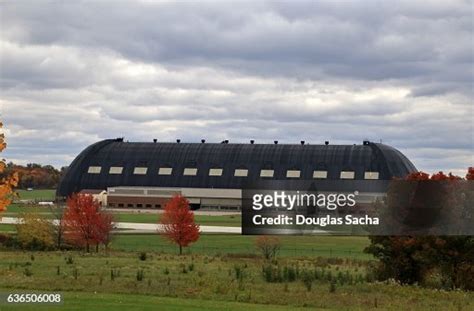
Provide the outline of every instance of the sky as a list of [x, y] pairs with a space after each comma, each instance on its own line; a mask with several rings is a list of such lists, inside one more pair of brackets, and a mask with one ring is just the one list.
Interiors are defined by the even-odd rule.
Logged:
[[0, 1], [0, 115], [9, 147], [1, 156], [20, 165], [33, 162], [59, 167], [69, 164], [82, 149], [100, 139], [122, 137], [130, 141], [172, 141], [199, 142], [202, 138], [209, 142], [247, 142], [252, 139], [259, 143], [298, 143], [301, 139], [309, 143], [359, 144], [366, 139], [387, 144], [399, 149], [421, 170], [432, 173], [440, 170], [465, 175], [467, 167], [474, 166], [473, 138], [474, 102], [473, 80], [474, 68], [473, 5], [471, 1], [271, 1], [200, 2], [104, 1]]

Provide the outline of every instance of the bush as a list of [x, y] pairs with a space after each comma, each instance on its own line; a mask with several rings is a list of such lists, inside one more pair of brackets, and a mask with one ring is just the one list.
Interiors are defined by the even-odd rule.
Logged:
[[3, 246], [8, 246], [10, 244], [11, 236], [7, 234], [1, 234], [0, 232], [0, 245]]
[[270, 236], [259, 236], [256, 240], [256, 245], [257, 249], [261, 252], [264, 258], [268, 260], [274, 259], [277, 255], [281, 247], [281, 242], [279, 238], [278, 237]]
[[27, 213], [20, 215], [22, 221], [16, 226], [17, 232], [17, 239], [21, 247], [25, 249], [34, 250], [46, 250], [51, 249], [55, 246], [54, 235], [54, 228], [47, 218], [46, 219], [40, 215], [35, 213]]
[[69, 256], [65, 258], [66, 264], [73, 264], [74, 262], [72, 255], [69, 255]]
[[144, 273], [143, 269], [139, 269], [141, 270], [137, 270], [136, 279], [138, 281], [142, 281], [144, 278]]
[[302, 277], [302, 281], [307, 290], [307, 291], [311, 291], [312, 286], [314, 279], [312, 274], [305, 272]]
[[[474, 244], [474, 236], [431, 236], [409, 237], [387, 237], [370, 237], [371, 245], [364, 250], [380, 259], [378, 265], [370, 267], [369, 271], [377, 280], [386, 280], [392, 278], [402, 283], [409, 284], [417, 283], [431, 287], [442, 288], [458, 288], [470, 290], [474, 289]], [[429, 275], [436, 270], [439, 275]]]
[[147, 253], [145, 252], [141, 252], [139, 255], [139, 260], [144, 261], [148, 260], [147, 259]]
[[24, 269], [24, 275], [28, 277], [32, 276], [33, 274], [31, 270], [27, 267]]

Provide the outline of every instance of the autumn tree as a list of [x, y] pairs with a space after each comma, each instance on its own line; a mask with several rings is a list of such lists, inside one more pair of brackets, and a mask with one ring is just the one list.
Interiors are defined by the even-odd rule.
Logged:
[[162, 229], [159, 231], [165, 238], [179, 246], [179, 254], [182, 255], [182, 248], [188, 246], [199, 239], [199, 225], [196, 224], [194, 220], [194, 214], [190, 211], [189, 201], [184, 196], [176, 195], [165, 204], [164, 212], [161, 218]]
[[17, 239], [21, 246], [26, 249], [39, 250], [52, 249], [55, 243], [53, 236], [54, 231], [52, 223], [41, 215], [33, 212], [29, 212], [20, 215], [20, 222], [16, 225], [17, 233]]
[[[474, 290], [474, 236], [445, 236], [425, 235], [423, 236], [370, 236], [370, 245], [364, 250], [379, 259], [379, 265], [376, 270], [379, 279], [393, 278], [403, 283], [411, 284], [416, 283], [424, 284], [433, 273], [438, 273], [442, 276], [438, 287], [451, 288], [459, 288]], [[439, 187], [440, 191], [431, 195], [439, 197], [439, 192], [448, 189], [445, 194], [450, 200], [447, 204], [452, 211], [458, 209], [468, 214], [472, 212], [472, 190], [468, 190], [472, 185], [465, 182], [457, 183], [462, 179], [451, 174], [447, 175], [441, 172], [431, 175], [421, 172], [408, 175], [405, 179], [409, 181], [440, 181], [447, 182], [446, 187]], [[465, 179], [472, 180], [474, 176], [474, 169], [470, 167]], [[472, 217], [471, 213], [462, 217]], [[463, 188], [466, 184], [468, 189]], [[440, 196], [439, 200], [444, 200]]]
[[65, 239], [74, 245], [84, 247], [88, 253], [92, 244], [97, 246], [102, 243], [107, 245], [110, 241], [110, 235], [113, 228], [113, 218], [111, 214], [101, 211], [99, 202], [90, 195], [82, 194], [73, 194], [67, 201], [67, 208], [64, 214], [63, 222]]
[[275, 258], [279, 251], [281, 247], [281, 242], [279, 238], [274, 236], [259, 236], [256, 240], [255, 242], [257, 249], [261, 252], [265, 259], [270, 260]]
[[[0, 182], [0, 213], [6, 210], [6, 207], [11, 203], [13, 192], [13, 188], [17, 186], [19, 181], [19, 177], [18, 173], [14, 172], [8, 173], [10, 174], [5, 174], [6, 164], [4, 160], [0, 160], [0, 177], [1, 175]], [[2, 132], [0, 135], [0, 153], [5, 149], [7, 145], [5, 141], [5, 136]], [[3, 123], [0, 122], [0, 129], [3, 127]]]

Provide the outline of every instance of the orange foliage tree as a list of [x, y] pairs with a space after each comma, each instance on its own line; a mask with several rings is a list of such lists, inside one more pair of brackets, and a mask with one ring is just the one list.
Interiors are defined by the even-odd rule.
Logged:
[[[0, 179], [0, 212], [5, 211], [7, 206], [11, 203], [13, 191], [13, 188], [18, 185], [19, 179], [18, 173], [15, 172], [10, 175], [4, 176]], [[5, 137], [3, 133], [0, 133], [0, 152], [2, 152], [6, 147]], [[6, 164], [4, 160], [0, 160], [0, 175], [5, 173]], [[4, 126], [0, 121], [0, 129]]]
[[91, 245], [96, 245], [98, 250], [98, 245], [102, 243], [106, 246], [110, 243], [111, 232], [114, 227], [112, 214], [101, 211], [99, 202], [90, 195], [78, 194], [73, 194], [67, 201], [67, 208], [64, 214], [63, 222], [65, 239], [74, 245], [85, 248], [88, 253]]
[[187, 246], [199, 239], [199, 225], [196, 224], [194, 220], [194, 215], [191, 211], [189, 205], [189, 201], [184, 197], [180, 195], [176, 195], [167, 203], [164, 209], [164, 213], [161, 218], [162, 229], [160, 230], [164, 237], [179, 246], [179, 254], [182, 255], [182, 248]]

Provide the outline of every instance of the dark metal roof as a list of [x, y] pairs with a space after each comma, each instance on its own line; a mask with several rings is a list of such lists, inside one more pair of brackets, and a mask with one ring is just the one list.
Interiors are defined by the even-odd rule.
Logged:
[[[379, 172], [379, 179], [390, 179], [394, 177], [403, 177], [417, 168], [399, 151], [387, 145], [366, 142], [361, 145], [260, 144], [200, 143], [159, 143], [125, 142], [121, 139], [100, 141], [88, 147], [76, 157], [60, 184], [58, 191], [58, 196], [66, 196], [84, 189], [103, 189], [114, 186], [225, 188], [240, 189], [245, 182], [260, 179], [260, 169], [274, 169], [274, 179], [286, 179], [286, 172], [293, 169], [302, 171], [300, 179], [312, 179], [313, 170], [327, 170], [329, 179], [339, 179], [341, 171], [355, 171], [355, 179], [363, 179], [365, 170]], [[168, 176], [157, 175], [160, 167], [173, 167], [172, 175]], [[183, 169], [193, 167], [198, 169], [197, 176], [183, 176]], [[248, 177], [234, 177], [234, 171], [238, 168], [248, 169]], [[133, 175], [134, 167], [148, 167], [147, 175]], [[209, 176], [209, 168], [223, 168], [222, 176]], [[88, 174], [89, 166], [98, 166], [102, 168], [100, 174]], [[108, 174], [111, 166], [124, 168], [122, 174]]]

